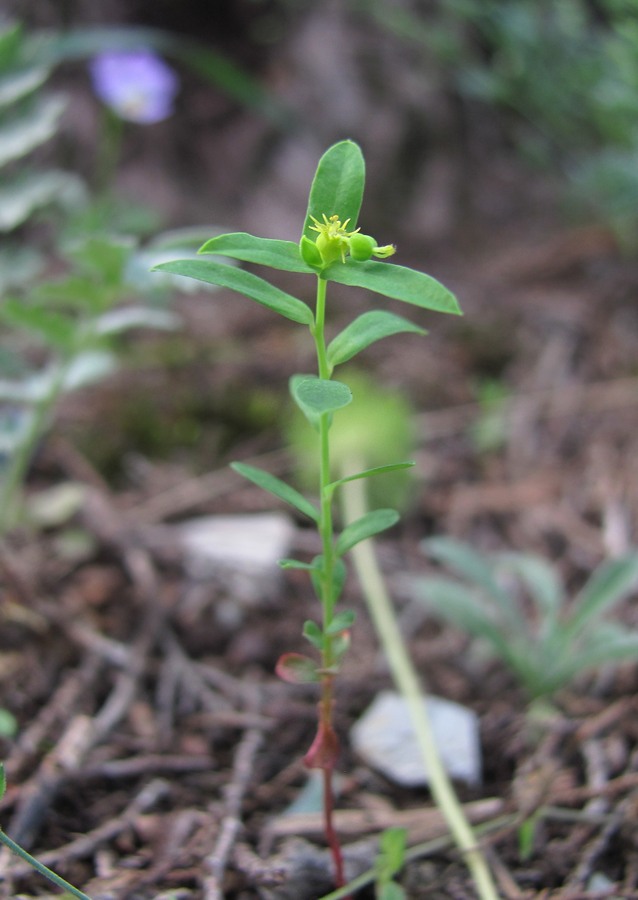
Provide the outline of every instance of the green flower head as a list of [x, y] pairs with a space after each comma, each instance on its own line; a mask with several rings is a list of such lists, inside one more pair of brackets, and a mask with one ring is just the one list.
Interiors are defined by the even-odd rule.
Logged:
[[308, 261], [315, 265], [327, 266], [338, 260], [345, 263], [346, 255], [350, 255], [354, 260], [363, 261], [368, 260], [373, 256], [381, 258], [386, 258], [395, 252], [395, 247], [391, 245], [379, 247], [375, 239], [369, 236], [360, 233], [360, 228], [348, 230], [350, 219], [341, 222], [339, 216], [335, 214], [329, 217], [323, 214], [323, 223], [311, 215], [314, 225], [310, 228], [318, 234], [313, 246], [311, 241], [302, 241], [302, 250], [310, 257]]

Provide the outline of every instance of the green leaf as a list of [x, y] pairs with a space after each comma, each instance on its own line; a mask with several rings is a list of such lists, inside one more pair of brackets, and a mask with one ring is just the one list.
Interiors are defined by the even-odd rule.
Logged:
[[338, 555], [342, 555], [359, 543], [393, 526], [400, 518], [398, 512], [392, 509], [379, 509], [367, 513], [347, 526], [341, 533], [336, 543], [336, 551]]
[[83, 187], [79, 179], [68, 173], [52, 170], [44, 172], [33, 172], [25, 173], [0, 186], [0, 231], [9, 231], [21, 224], [36, 210], [56, 202], [66, 208], [78, 207], [85, 196]]
[[293, 398], [301, 410], [314, 425], [318, 416], [333, 412], [346, 406], [352, 401], [352, 394], [349, 387], [341, 382], [323, 379], [310, 375], [294, 375], [290, 381], [290, 388]]
[[52, 138], [56, 134], [58, 122], [65, 106], [65, 101], [60, 97], [40, 97], [35, 104], [30, 104], [31, 108], [26, 112], [11, 119], [0, 127], [0, 167], [11, 161], [23, 157], [39, 146]]
[[209, 240], [200, 248], [199, 253], [204, 254], [210, 253], [233, 258], [246, 262], [267, 266], [275, 269], [293, 272], [310, 273], [315, 273], [301, 258], [298, 244], [294, 242], [262, 238], [246, 233], [230, 233], [214, 237]]
[[280, 657], [275, 668], [276, 674], [283, 680], [289, 683], [297, 684], [316, 683], [320, 681], [321, 677], [318, 672], [318, 665], [316, 661], [311, 658], [299, 653], [286, 653]]
[[313, 222], [311, 216], [322, 222], [322, 216], [338, 215], [342, 223], [350, 219], [350, 228], [354, 228], [357, 222], [362, 200], [365, 181], [365, 163], [360, 149], [356, 143], [346, 140], [333, 145], [321, 157], [312, 183], [303, 234], [313, 241], [315, 234], [311, 229]]
[[73, 320], [62, 314], [52, 310], [45, 309], [40, 306], [28, 306], [16, 299], [9, 299], [0, 305], [0, 317], [13, 326], [23, 328], [39, 335], [47, 344], [66, 351], [72, 349], [76, 340], [77, 329]]
[[424, 335], [426, 331], [413, 323], [402, 317], [383, 310], [374, 310], [360, 315], [332, 340], [327, 349], [327, 358], [330, 365], [334, 366], [345, 362], [373, 343], [383, 338], [400, 333], [409, 332]]
[[380, 861], [383, 867], [384, 872], [387, 876], [391, 876], [397, 873], [403, 865], [405, 861], [406, 841], [407, 832], [405, 828], [397, 827], [392, 827], [387, 829], [380, 835], [379, 846], [381, 857]]
[[343, 610], [334, 617], [329, 625], [326, 629], [326, 634], [331, 635], [335, 635], [350, 628], [354, 623], [356, 616], [353, 610]]
[[569, 622], [568, 629], [570, 634], [576, 633], [585, 626], [587, 622], [621, 600], [633, 589], [638, 585], [638, 554], [632, 553], [621, 558], [604, 563], [596, 570], [582, 590], [576, 602]]
[[313, 313], [305, 303], [273, 286], [263, 279], [249, 272], [224, 264], [202, 259], [168, 261], [157, 266], [155, 270], [192, 278], [203, 282], [228, 288], [242, 294], [281, 315], [300, 324], [312, 325], [314, 321]]
[[288, 570], [299, 570], [312, 571], [316, 569], [316, 565], [291, 558], [285, 558], [278, 561], [278, 565], [283, 569]]
[[231, 464], [231, 468], [253, 483], [288, 503], [317, 523], [319, 519], [319, 511], [299, 492], [275, 476], [255, 467], [241, 463], [235, 462]]
[[343, 284], [367, 289], [393, 299], [399, 300], [422, 308], [447, 313], [462, 314], [453, 294], [435, 279], [428, 275], [409, 268], [385, 262], [375, 261], [359, 262], [348, 259], [345, 263], [335, 262], [322, 272], [322, 278]]
[[315, 567], [311, 572], [311, 580], [317, 596], [322, 603], [328, 599], [333, 606], [337, 602], [345, 584], [347, 573], [347, 569], [345, 563], [340, 559], [336, 559], [333, 567], [331, 591], [329, 599], [325, 597], [322, 575], [324, 568], [324, 560], [323, 555], [319, 555], [313, 561]]
[[498, 555], [497, 560], [499, 570], [515, 574], [527, 587], [534, 601], [543, 612], [553, 621], [557, 618], [564, 601], [564, 594], [562, 585], [554, 569], [542, 558], [526, 554], [512, 553], [507, 553]]
[[323, 649], [324, 640], [323, 633], [319, 625], [315, 622], [311, 620], [307, 620], [304, 624], [302, 633], [305, 639], [309, 641], [316, 649], [321, 650]]
[[395, 882], [391, 881], [381, 885], [378, 895], [378, 900], [406, 900], [407, 896], [403, 888]]
[[0, 107], [8, 106], [42, 86], [49, 76], [49, 69], [45, 67], [23, 68], [4, 74], [0, 78]]
[[0, 762], [0, 798], [1, 800], [6, 791], [6, 777], [5, 773], [4, 764]]
[[326, 487], [329, 489], [334, 489], [348, 482], [400, 470], [414, 467], [415, 463], [411, 461], [406, 461], [393, 464], [389, 464], [375, 467], [353, 474], [337, 480], [331, 483]]
[[438, 562], [448, 567], [457, 575], [468, 580], [471, 584], [481, 589], [487, 598], [498, 606], [504, 621], [508, 623], [513, 634], [524, 624], [518, 615], [511, 599], [498, 583], [494, 576], [492, 565], [482, 556], [465, 543], [452, 538], [438, 536], [423, 541], [421, 547]]

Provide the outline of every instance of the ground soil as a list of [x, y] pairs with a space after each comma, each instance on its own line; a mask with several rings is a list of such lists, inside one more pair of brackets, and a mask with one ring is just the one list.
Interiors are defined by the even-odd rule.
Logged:
[[[282, 402], [289, 359], [306, 354], [266, 312], [244, 317], [218, 295], [213, 333], [203, 335], [196, 297], [183, 302], [186, 332], [199, 348], [176, 368], [152, 364], [71, 399], [36, 462], [29, 493], [73, 481], [86, 485], [85, 500], [75, 518], [59, 526], [13, 533], [2, 551], [1, 697], [20, 722], [17, 737], [0, 741], [9, 787], [0, 808], [4, 830], [94, 898], [318, 898], [332, 887], [317, 815], [309, 813], [292, 827], [283, 815], [307, 780], [301, 760], [314, 732], [315, 691], [278, 682], [272, 671], [281, 652], [301, 649], [300, 626], [312, 612], [311, 591], [299, 575], [221, 571], [203, 579], [188, 568], [172, 530], [179, 522], [202, 515], [265, 511], [271, 502], [222, 465], [227, 457], [250, 458], [286, 477], [293, 464], [278, 448], [277, 405], [267, 428], [225, 415], [222, 395], [202, 430], [202, 445], [215, 448], [220, 462], [211, 472], [202, 459], [173, 447], [156, 460], [130, 447], [108, 478], [95, 466], [91, 442], [118, 437], [118, 397], [153, 396], [155, 414], [173, 422], [180, 385], [237, 377]], [[509, 549], [543, 553], [575, 591], [600, 559], [627, 551], [638, 517], [635, 466], [638, 416], [636, 381], [638, 267], [615, 252], [604, 232], [556, 228], [541, 236], [531, 227], [493, 235], [467, 252], [441, 252], [438, 272], [465, 300], [466, 320], [447, 321], [421, 346], [378, 345], [366, 365], [382, 379], [398, 384], [415, 405], [417, 480], [402, 523], [376, 544], [415, 661], [430, 691], [469, 706], [479, 714], [484, 769], [481, 787], [457, 786], [467, 809], [487, 827], [481, 839], [503, 897], [638, 897], [636, 665], [626, 665], [590, 673], [554, 696], [553, 713], [539, 720], [531, 716], [522, 688], [500, 662], [476, 654], [467, 639], [414, 606], [402, 576], [429, 571], [418, 544], [425, 535], [447, 533], [469, 540], [482, 551]], [[402, 789], [364, 765], [349, 747], [349, 728], [379, 690], [391, 684], [355, 580], [348, 580], [348, 601], [360, 610], [352, 650], [338, 685], [336, 723], [342, 742], [337, 824], [348, 822], [344, 842], [353, 873], [373, 864], [375, 823], [408, 825], [408, 841], [423, 848], [400, 876], [409, 897], [473, 898], [475, 891], [426, 789]], [[484, 450], [477, 445], [476, 424], [486, 415], [467, 386], [478, 377], [500, 377], [507, 388], [500, 439]], [[20, 862], [3, 858], [2, 897], [46, 896], [43, 881]], [[294, 522], [292, 551], [312, 554], [314, 541], [302, 522]], [[539, 813], [531, 845], [524, 856], [519, 851], [520, 823]], [[247, 347], [236, 359], [207, 363], [230, 340]], [[616, 613], [630, 627], [637, 626], [635, 601]]]

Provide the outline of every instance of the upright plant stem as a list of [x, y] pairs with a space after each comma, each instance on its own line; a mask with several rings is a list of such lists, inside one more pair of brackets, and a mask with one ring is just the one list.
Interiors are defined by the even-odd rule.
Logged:
[[[479, 847], [439, 755], [428, 716], [423, 704], [424, 692], [401, 635], [374, 551], [372, 541], [368, 540], [355, 546], [351, 551], [355, 567], [376, 631], [395, 682], [406, 700], [417, 739], [428, 774], [432, 795], [446, 821], [457, 846], [464, 856], [481, 900], [498, 900], [498, 895], [487, 863]], [[345, 523], [354, 521], [366, 512], [364, 480], [355, 480], [343, 485], [343, 506]], [[350, 459], [344, 469], [356, 471], [362, 468], [361, 461]]]
[[[333, 714], [333, 676], [331, 669], [334, 665], [334, 637], [327, 632], [334, 616], [335, 591], [334, 584], [335, 551], [334, 547], [332, 509], [332, 494], [328, 489], [331, 479], [329, 432], [331, 424], [331, 414], [323, 413], [319, 420], [320, 468], [320, 511], [319, 530], [321, 539], [323, 563], [320, 575], [323, 635], [321, 697], [319, 705], [320, 733], [323, 737], [324, 746], [319, 758], [323, 779], [324, 831], [333, 861], [336, 887], [342, 887], [345, 882], [342, 852], [333, 822], [333, 788], [332, 777], [334, 762], [330, 749], [337, 746], [332, 722]], [[330, 380], [331, 371], [327, 360], [324, 329], [325, 323], [327, 282], [319, 276], [317, 287], [316, 311], [313, 332], [316, 348], [319, 378]]]

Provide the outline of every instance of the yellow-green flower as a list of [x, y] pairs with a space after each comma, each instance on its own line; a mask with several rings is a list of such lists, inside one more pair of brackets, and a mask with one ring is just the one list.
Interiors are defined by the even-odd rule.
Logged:
[[[348, 253], [356, 261], [363, 261], [368, 260], [373, 256], [380, 258], [387, 258], [395, 252], [395, 248], [392, 244], [379, 247], [375, 239], [367, 235], [360, 234], [360, 228], [348, 231], [349, 218], [342, 223], [338, 215], [334, 214], [329, 217], [323, 214], [323, 223], [311, 216], [314, 224], [310, 229], [318, 233], [314, 246], [318, 252], [317, 259], [325, 267], [340, 259], [344, 264]], [[315, 251], [310, 241], [311, 247], [302, 246], [302, 251], [310, 258], [306, 261], [316, 264], [313, 258]]]
[[350, 219], [342, 223], [337, 215], [327, 216], [323, 214], [323, 223], [319, 222], [313, 215], [311, 218], [315, 224], [310, 229], [319, 233], [315, 243], [325, 265], [329, 264], [340, 258], [344, 263], [346, 254], [349, 250], [349, 242], [352, 235], [357, 233], [360, 229], [352, 231], [347, 230]]

